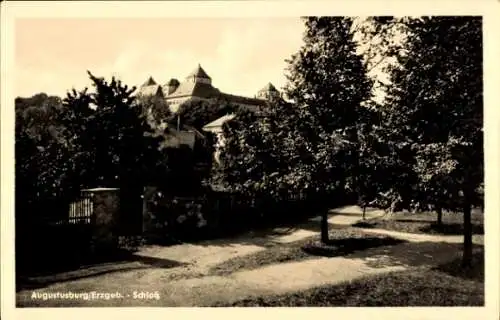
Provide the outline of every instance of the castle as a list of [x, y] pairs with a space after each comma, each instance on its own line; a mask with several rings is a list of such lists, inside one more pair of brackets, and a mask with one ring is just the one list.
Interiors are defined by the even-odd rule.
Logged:
[[[212, 80], [201, 66], [199, 65], [181, 82], [174, 78], [170, 79], [166, 84], [162, 85], [158, 84], [151, 76], [138, 88], [138, 95], [147, 96], [154, 96], [165, 100], [171, 112], [175, 114], [183, 103], [190, 101], [222, 101], [248, 109], [252, 111], [258, 111], [265, 107], [270, 99], [282, 97], [280, 93], [270, 82], [257, 93], [253, 98], [221, 92], [220, 90], [212, 86]], [[215, 134], [217, 138], [217, 150], [223, 145], [224, 141], [222, 135], [222, 125], [226, 122], [234, 118], [234, 115], [228, 114], [207, 124], [203, 127], [203, 131], [211, 132]], [[190, 131], [180, 131], [175, 134], [171, 143], [176, 144], [185, 144], [193, 146], [195, 138], [195, 133]], [[218, 158], [218, 151], [216, 151], [216, 158]]]
[[199, 64], [181, 83], [175, 78], [170, 79], [166, 84], [160, 86], [151, 76], [139, 89], [138, 94], [143, 95], [151, 95], [165, 99], [171, 111], [175, 114], [181, 105], [188, 101], [195, 101], [203, 100], [207, 101], [214, 100], [225, 101], [241, 107], [245, 107], [251, 110], [256, 110], [267, 105], [267, 101], [271, 98], [280, 96], [279, 91], [269, 82], [263, 89], [259, 90], [254, 98], [247, 97], [225, 93], [212, 86], [212, 80]]

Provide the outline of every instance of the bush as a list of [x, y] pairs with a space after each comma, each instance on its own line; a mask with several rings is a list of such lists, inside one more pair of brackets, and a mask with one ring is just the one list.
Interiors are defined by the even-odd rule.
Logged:
[[207, 202], [205, 198], [183, 198], [168, 196], [164, 195], [161, 191], [155, 191], [150, 199], [146, 199], [147, 203], [147, 208], [153, 218], [152, 224], [155, 226], [156, 231], [165, 235], [178, 236], [185, 236], [192, 235], [193, 231], [205, 228], [207, 226], [207, 222], [202, 211], [207, 208]]

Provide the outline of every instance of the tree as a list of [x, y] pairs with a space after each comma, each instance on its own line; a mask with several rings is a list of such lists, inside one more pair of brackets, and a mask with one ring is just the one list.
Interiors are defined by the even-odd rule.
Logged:
[[154, 95], [137, 95], [136, 103], [142, 108], [141, 112], [143, 116], [145, 116], [150, 126], [156, 129], [163, 130], [162, 124], [168, 123], [174, 117], [165, 99], [161, 97]]
[[223, 100], [218, 99], [213, 101], [206, 101], [202, 100], [198, 101], [189, 101], [182, 104], [179, 109], [175, 117], [173, 117], [174, 125], [177, 120], [177, 115], [181, 120], [181, 124], [191, 126], [201, 131], [203, 126], [223, 116], [237, 111], [238, 107]]
[[68, 177], [79, 191], [82, 188], [95, 187], [95, 176], [92, 171], [95, 165], [95, 154], [93, 151], [95, 147], [95, 140], [91, 131], [93, 118], [95, 115], [95, 109], [91, 108], [92, 100], [91, 96], [86, 88], [81, 91], [72, 90], [68, 92], [66, 97], [63, 101], [63, 110], [58, 120], [64, 129], [63, 133], [67, 140], [70, 141], [74, 148], [71, 162], [73, 166], [70, 177]]
[[142, 105], [133, 94], [136, 88], [130, 88], [119, 80], [113, 77], [111, 81], [107, 81], [88, 72], [90, 78], [95, 91], [90, 93], [87, 89], [80, 92], [73, 91], [69, 93], [64, 102], [67, 111], [64, 120], [70, 128], [69, 133], [80, 147], [77, 155], [84, 159], [83, 171], [78, 172], [78, 178], [84, 183], [90, 185], [115, 186], [120, 188], [122, 203], [125, 232], [132, 232], [139, 219], [140, 205], [140, 195], [144, 186], [156, 174], [154, 170], [160, 158], [159, 145], [162, 137], [157, 134], [156, 129], [148, 122], [147, 115], [148, 106]]
[[404, 52], [398, 55], [400, 67], [391, 69], [392, 86], [388, 89], [389, 98], [385, 104], [384, 119], [386, 145], [394, 149], [399, 159], [408, 158], [410, 167], [405, 169], [406, 173], [413, 169], [414, 175], [403, 185], [396, 185], [402, 193], [412, 190], [421, 195], [418, 201], [425, 205], [432, 205], [440, 210], [446, 208], [452, 210], [460, 206], [464, 214], [464, 244], [463, 265], [470, 265], [472, 253], [472, 228], [470, 218], [472, 205], [478, 202], [478, 191], [483, 183], [482, 80], [482, 46], [481, 19], [474, 17], [425, 17], [417, 19], [407, 19], [405, 23], [408, 31], [408, 41]]
[[[353, 38], [353, 22], [352, 18], [330, 17], [310, 17], [305, 20], [306, 30], [304, 37], [304, 44], [297, 54], [292, 57], [289, 68], [287, 94], [300, 108], [306, 108], [312, 123], [306, 138], [312, 143], [314, 153], [325, 155], [323, 159], [316, 159], [317, 173], [314, 178], [318, 190], [328, 191], [333, 185], [354, 193], [355, 198], [359, 197], [363, 185], [359, 180], [362, 164], [360, 158], [360, 132], [372, 126], [364, 120], [370, 121], [369, 112], [363, 104], [371, 98], [372, 82], [367, 76], [367, 71], [361, 56], [357, 54], [357, 46]], [[322, 239], [327, 240], [327, 215], [325, 211], [323, 217]], [[341, 140], [348, 143], [338, 145]], [[332, 134], [336, 137], [332, 140]], [[336, 180], [340, 180], [337, 186]]]
[[357, 152], [358, 156], [357, 170], [352, 173], [357, 175], [357, 185], [355, 185], [357, 198], [357, 204], [362, 208], [363, 212], [362, 218], [366, 219], [366, 208], [376, 200], [379, 193], [384, 191], [387, 185], [381, 172], [382, 166], [381, 167], [382, 160], [377, 153], [377, 140], [374, 129], [377, 124], [377, 112], [372, 109], [367, 108], [360, 109], [358, 125], [357, 127], [358, 141], [356, 148], [353, 152]]
[[41, 93], [29, 98], [16, 98], [15, 152], [16, 160], [16, 215], [20, 223], [38, 218], [49, 218], [49, 214], [55, 217], [62, 213], [54, 207], [48, 209], [49, 204], [53, 204], [55, 200], [66, 195], [72, 191], [73, 187], [68, 178], [71, 174], [73, 164], [71, 158], [76, 146], [63, 135], [65, 128], [58, 121], [63, 109], [60, 97], [51, 96]]
[[30, 260], [47, 245], [46, 242], [37, 243], [29, 240], [38, 238], [41, 228], [44, 224], [66, 218], [68, 213], [68, 197], [77, 190], [70, 179], [73, 163], [71, 159], [76, 147], [64, 135], [65, 128], [57, 121], [63, 109], [60, 98], [42, 93], [28, 98], [15, 98], [15, 222], [16, 234], [15, 238], [16, 252], [16, 268], [28, 266]]
[[[362, 127], [358, 122], [363, 112], [362, 102], [370, 98], [371, 82], [367, 79], [365, 69], [360, 56], [356, 54], [356, 46], [352, 38], [352, 20], [347, 18], [329, 17], [310, 17], [304, 19], [306, 28], [303, 47], [289, 60], [287, 96], [292, 102], [275, 101], [261, 114], [241, 114], [224, 128], [225, 145], [221, 157], [222, 180], [229, 185], [253, 195], [268, 195], [280, 200], [291, 195], [304, 194], [315, 200], [324, 201], [334, 192], [343, 193], [349, 177], [353, 177], [358, 170], [358, 128]], [[322, 221], [322, 240], [326, 242], [328, 238], [327, 210], [323, 210]], [[357, 188], [357, 180], [353, 185]], [[327, 203], [319, 205], [326, 207]]]

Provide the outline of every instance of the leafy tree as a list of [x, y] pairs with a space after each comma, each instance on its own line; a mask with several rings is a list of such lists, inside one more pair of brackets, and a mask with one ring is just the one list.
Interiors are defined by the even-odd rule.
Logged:
[[[252, 112], [246, 111], [240, 111], [234, 120], [224, 124], [223, 129], [224, 144], [218, 169], [222, 176], [222, 182], [237, 192], [241, 192], [254, 197], [267, 193], [274, 196], [277, 192], [275, 181], [268, 176], [276, 177], [279, 170], [284, 170], [288, 169], [280, 163], [282, 152], [276, 147], [280, 142], [285, 140], [287, 135], [293, 136], [294, 131], [285, 131], [287, 123], [283, 121], [275, 123], [278, 117], [282, 117], [283, 113], [278, 111], [280, 106], [269, 106], [265, 116], [259, 116]], [[280, 133], [270, 126], [280, 125], [284, 130]], [[287, 145], [293, 148], [294, 144]], [[286, 128], [291, 130], [294, 128]]]
[[[349, 180], [359, 169], [358, 141], [359, 119], [365, 119], [362, 103], [370, 97], [371, 83], [367, 78], [365, 68], [360, 57], [356, 52], [356, 46], [352, 38], [352, 20], [347, 18], [327, 17], [310, 17], [304, 19], [306, 28], [303, 47], [289, 61], [287, 95], [292, 103], [276, 101], [262, 114], [240, 114], [235, 121], [228, 123], [224, 129], [225, 144], [221, 159], [222, 180], [237, 189], [253, 195], [264, 194], [280, 199], [290, 195], [304, 194], [319, 200], [334, 192], [342, 193]], [[327, 211], [323, 209], [322, 230], [322, 241], [328, 241]], [[358, 191], [359, 186], [357, 180], [351, 183], [352, 190]]]
[[[353, 38], [353, 22], [352, 18], [330, 17], [310, 17], [305, 20], [306, 29], [303, 47], [290, 59], [287, 94], [300, 108], [306, 108], [311, 120], [307, 136], [313, 147], [313, 153], [323, 155], [322, 159], [316, 159], [317, 173], [314, 179], [318, 190], [326, 191], [333, 185], [354, 193], [356, 200], [364, 187], [360, 180], [363, 165], [360, 159], [360, 133], [371, 127], [369, 110], [363, 105], [371, 98], [372, 82], [367, 76], [367, 71], [361, 56], [357, 52], [357, 46]], [[325, 211], [323, 218], [322, 239], [327, 240], [327, 216]], [[332, 144], [332, 136], [339, 138]], [[347, 143], [338, 145], [339, 140]]]
[[407, 32], [405, 22], [410, 18], [398, 18], [390, 16], [375, 16], [373, 17], [359, 18], [355, 19], [355, 26], [354, 37], [358, 43], [361, 50], [359, 50], [363, 57], [367, 70], [368, 76], [373, 79], [374, 83], [373, 90], [383, 95], [388, 83], [387, 79], [379, 75], [397, 64], [397, 60], [393, 57], [405, 49], [404, 45], [407, 40], [406, 36]]
[[177, 120], [177, 115], [181, 120], [181, 124], [191, 126], [200, 131], [202, 130], [203, 126], [223, 116], [237, 111], [238, 107], [220, 99], [213, 101], [206, 101], [202, 100], [188, 101], [182, 104], [173, 120], [174, 120], [174, 125]]
[[151, 127], [162, 130], [165, 128], [161, 126], [163, 123], [167, 123], [172, 120], [173, 115], [165, 99], [161, 97], [154, 95], [138, 95], [136, 100], [137, 104], [141, 106], [142, 111], [142, 115], [146, 117]]
[[67, 217], [68, 211], [68, 196], [76, 190], [69, 177], [72, 170], [72, 155], [74, 151], [74, 145], [66, 139], [63, 133], [64, 129], [57, 120], [62, 110], [61, 99], [43, 94], [37, 94], [30, 98], [16, 98], [15, 103], [16, 114], [15, 129], [15, 184], [16, 268], [28, 266], [26, 261], [32, 260], [41, 247], [29, 239], [36, 238], [41, 226], [45, 223]]
[[[41, 93], [29, 98], [16, 98], [15, 150], [16, 162], [15, 168], [16, 172], [16, 215], [20, 223], [37, 218], [47, 218], [51, 214], [58, 215], [61, 210], [48, 210], [40, 209], [48, 206], [71, 190], [68, 178], [71, 172], [72, 166], [71, 158], [74, 151], [74, 145], [63, 136], [64, 127], [57, 121], [62, 111], [62, 103], [59, 97], [51, 96]], [[37, 210], [39, 215], [33, 215]]]
[[391, 144], [389, 137], [395, 138], [393, 125], [385, 125], [391, 112], [386, 103], [388, 90], [391, 86], [391, 81], [382, 75], [400, 67], [395, 55], [406, 53], [407, 27], [405, 23], [410, 18], [397, 18], [389, 16], [376, 16], [378, 17], [356, 18], [355, 36], [358, 42], [360, 51], [363, 57], [368, 77], [373, 80], [372, 96], [365, 104], [368, 108], [363, 110], [360, 114], [360, 119], [358, 128], [360, 165], [358, 173], [360, 192], [358, 192], [358, 203], [363, 209], [363, 217], [364, 219], [366, 206], [372, 205], [393, 211], [400, 208], [410, 202], [408, 197], [413, 196], [412, 175], [413, 168], [408, 163], [410, 154], [405, 150], [398, 152], [404, 145], [400, 143]]
[[376, 151], [378, 142], [374, 128], [377, 124], [378, 114], [375, 110], [368, 108], [360, 109], [359, 120], [357, 126], [358, 144], [353, 152], [357, 152], [358, 160], [356, 170], [351, 173], [357, 175], [357, 185], [355, 185], [357, 198], [357, 204], [363, 209], [363, 219], [366, 219], [366, 208], [374, 203], [378, 197], [378, 194], [386, 189], [387, 184], [384, 179], [382, 162], [383, 161]]
[[397, 56], [400, 66], [391, 70], [392, 86], [388, 89], [389, 95], [385, 107], [384, 121], [386, 145], [395, 152], [396, 158], [407, 161], [405, 172], [413, 170], [414, 174], [404, 177], [405, 185], [396, 185], [397, 190], [409, 197], [412, 189], [419, 196], [417, 201], [424, 205], [433, 205], [437, 210], [461, 208], [464, 214], [464, 250], [463, 261], [464, 265], [470, 264], [472, 252], [472, 230], [470, 218], [472, 205], [476, 204], [480, 196], [477, 191], [483, 185], [482, 78], [482, 46], [481, 19], [474, 17], [425, 17], [417, 19], [409, 19], [405, 21], [408, 39], [404, 53]]
[[95, 186], [95, 176], [93, 172], [95, 163], [94, 143], [95, 143], [91, 129], [93, 125], [92, 120], [95, 115], [95, 109], [91, 108], [92, 99], [87, 89], [80, 91], [72, 89], [63, 100], [63, 111], [59, 117], [59, 121], [64, 129], [63, 134], [73, 147], [72, 161], [73, 167], [69, 178], [78, 189]]
[[90, 93], [86, 89], [80, 92], [73, 91], [69, 93], [64, 102], [67, 112], [63, 119], [70, 129], [69, 134], [72, 135], [80, 148], [77, 154], [83, 161], [82, 170], [77, 173], [82, 182], [89, 185], [116, 186], [120, 188], [122, 203], [122, 207], [127, 213], [123, 215], [126, 231], [131, 231], [138, 222], [133, 219], [138, 216], [136, 212], [140, 212], [139, 204], [143, 186], [155, 175], [154, 168], [158, 165], [159, 155], [159, 143], [161, 138], [151, 126], [144, 111], [149, 107], [142, 105], [133, 94], [136, 88], [130, 88], [113, 77], [110, 82], [88, 73], [95, 91]]

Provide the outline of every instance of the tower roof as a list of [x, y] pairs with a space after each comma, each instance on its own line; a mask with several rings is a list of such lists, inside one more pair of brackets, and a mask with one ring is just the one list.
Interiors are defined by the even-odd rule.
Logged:
[[187, 82], [187, 81], [180, 84], [174, 92], [168, 95], [169, 98], [174, 97], [185, 97], [192, 96], [204, 98], [210, 98], [218, 96], [220, 94], [219, 90], [215, 88], [211, 85], [206, 83], [194, 82]]
[[260, 91], [273, 92], [278, 92], [278, 91], [275, 86], [271, 83], [269, 82], [265, 87], [260, 90]]
[[176, 86], [180, 84], [180, 83], [177, 79], [173, 78], [169, 80], [167, 84], [169, 86]]
[[143, 96], [164, 96], [163, 91], [160, 85], [155, 84], [153, 85], [141, 86], [138, 91], [137, 94]]
[[147, 82], [143, 83], [142, 87], [150, 86], [155, 85], [157, 84], [154, 79], [150, 76], [146, 81]]
[[208, 75], [203, 69], [199, 63], [197, 67], [197, 68], [190, 73], [187, 77], [187, 78], [194, 77], [198, 78], [211, 79]]

